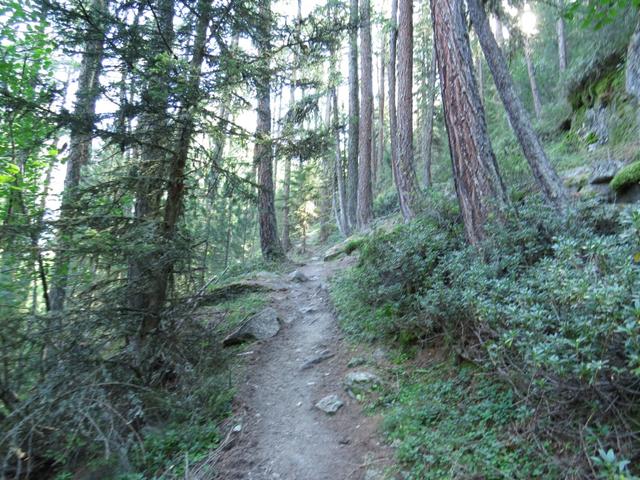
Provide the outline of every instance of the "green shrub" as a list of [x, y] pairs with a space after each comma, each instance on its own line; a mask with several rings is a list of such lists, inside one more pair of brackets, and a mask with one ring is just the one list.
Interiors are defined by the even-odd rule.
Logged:
[[531, 420], [531, 411], [521, 404], [510, 390], [476, 369], [466, 366], [455, 368], [445, 363], [437, 363], [408, 377], [404, 375], [399, 378], [405, 378], [397, 390], [389, 391], [381, 400], [390, 406], [382, 425], [388, 438], [397, 445], [397, 457], [407, 471], [406, 480], [433, 480], [447, 478], [502, 478], [509, 479], [558, 478], [558, 466], [541, 462], [534, 447], [524, 435], [519, 434]]
[[[361, 253], [357, 268], [346, 272], [332, 285], [337, 307], [342, 315], [344, 327], [353, 334], [363, 335], [368, 338], [399, 335], [409, 325], [419, 330], [424, 330], [423, 322], [418, 314], [420, 293], [425, 288], [424, 281], [429, 271], [433, 271], [442, 258], [442, 252], [459, 247], [456, 243], [462, 240], [457, 222], [450, 222], [451, 218], [425, 217], [406, 225], [401, 225], [389, 232], [378, 232], [369, 240], [363, 242], [360, 248]], [[433, 277], [430, 281], [439, 282], [438, 278]]]
[[373, 211], [374, 217], [381, 217], [399, 211], [399, 202], [396, 188], [389, 188], [375, 197], [373, 204]]
[[189, 425], [179, 424], [174, 424], [156, 432], [150, 433], [144, 438], [144, 450], [140, 455], [138, 460], [139, 468], [151, 474], [156, 478], [182, 478], [184, 474], [185, 456], [191, 464], [203, 459], [216, 448], [220, 440], [219, 431], [215, 422], [206, 422]]
[[621, 461], [640, 453], [640, 447], [630, 439], [628, 428], [639, 416], [640, 386], [640, 268], [632, 261], [639, 245], [640, 216], [586, 204], [565, 220], [533, 199], [519, 207], [517, 214], [487, 226], [487, 240], [479, 249], [468, 247], [454, 221], [439, 222], [432, 216], [401, 226], [391, 233], [374, 235], [363, 247], [358, 265], [338, 279], [332, 292], [347, 332], [373, 339], [380, 338], [406, 345], [409, 338], [416, 342], [444, 344], [508, 380], [514, 392], [535, 409], [536, 431], [543, 441], [563, 437], [584, 438], [582, 450], [569, 441], [572, 450], [595, 456], [598, 448], [614, 448]]
[[348, 240], [344, 248], [344, 252], [348, 255], [350, 255], [355, 251], [361, 248], [364, 243], [364, 239], [360, 237], [356, 238], [352, 238]]
[[617, 192], [621, 192], [626, 188], [635, 183], [640, 182], [640, 161], [636, 161], [626, 166], [619, 171], [610, 182], [610, 187]]

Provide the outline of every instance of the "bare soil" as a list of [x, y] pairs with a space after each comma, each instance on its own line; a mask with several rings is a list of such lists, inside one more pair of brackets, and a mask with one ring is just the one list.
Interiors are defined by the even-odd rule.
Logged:
[[[215, 462], [216, 479], [276, 480], [340, 480], [383, 479], [373, 471], [381, 472], [389, 462], [392, 450], [382, 443], [378, 431], [379, 418], [363, 414], [361, 405], [345, 393], [343, 379], [353, 352], [343, 340], [326, 289], [328, 280], [333, 273], [347, 266], [349, 258], [326, 263], [316, 259], [298, 269], [310, 279], [299, 284], [283, 277], [267, 280], [273, 289], [269, 299], [285, 324], [277, 336], [260, 344], [251, 345], [246, 353], [248, 358], [246, 378], [239, 388], [234, 417], [229, 426], [229, 435]], [[336, 413], [330, 416], [314, 407], [317, 401], [330, 394], [338, 394], [345, 405]], [[328, 350], [335, 355], [309, 368], [302, 369], [303, 364]]]

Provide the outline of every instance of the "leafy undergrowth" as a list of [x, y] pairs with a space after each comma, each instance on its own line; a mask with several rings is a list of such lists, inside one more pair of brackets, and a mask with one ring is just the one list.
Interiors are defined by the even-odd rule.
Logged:
[[447, 478], [506, 478], [511, 479], [558, 478], [557, 467], [540, 462], [536, 451], [520, 433], [531, 420], [531, 412], [523, 405], [518, 403], [511, 391], [472, 366], [453, 367], [448, 362], [440, 362], [426, 368], [414, 370], [411, 375], [403, 375], [404, 379], [397, 390], [389, 391], [381, 400], [387, 404], [383, 427], [388, 438], [397, 448], [397, 457], [404, 470], [405, 480], [433, 480]]
[[259, 311], [267, 303], [264, 294], [252, 293], [236, 296], [211, 306], [200, 307], [181, 327], [179, 336], [173, 339], [176, 358], [164, 356], [161, 365], [164, 377], [161, 387], [139, 389], [135, 395], [130, 395], [130, 415], [138, 423], [123, 434], [129, 436], [121, 444], [104, 442], [106, 451], [90, 449], [90, 443], [80, 434], [68, 436], [66, 443], [51, 451], [51, 456], [68, 467], [57, 474], [56, 480], [65, 480], [73, 478], [101, 478], [119, 480], [185, 479], [187, 468], [195, 466], [217, 448], [221, 439], [220, 424], [231, 414], [231, 403], [235, 393], [234, 386], [244, 365], [235, 354], [241, 347], [227, 351], [220, 348], [220, 339], [250, 315]]
[[[345, 330], [355, 339], [389, 343], [417, 355], [423, 348], [437, 346], [447, 352], [449, 357], [477, 365], [477, 370], [437, 367], [404, 383], [386, 413], [392, 437], [401, 439], [400, 458], [411, 467], [413, 478], [423, 478], [428, 466], [444, 474], [426, 478], [473, 478], [474, 474], [492, 478], [632, 478], [640, 456], [639, 428], [640, 406], [640, 267], [633, 262], [640, 245], [640, 211], [582, 204], [566, 221], [533, 200], [518, 206], [518, 215], [487, 226], [487, 241], [478, 249], [466, 246], [455, 208], [446, 200], [433, 201], [436, 207], [422, 218], [389, 232], [377, 232], [361, 245], [359, 264], [341, 275], [330, 288]], [[441, 412], [427, 419], [415, 417], [420, 410]]]
[[265, 293], [245, 293], [233, 296], [222, 302], [218, 302], [213, 306], [205, 306], [199, 309], [198, 314], [199, 318], [206, 322], [210, 322], [211, 326], [219, 337], [223, 337], [249, 317], [254, 314], [259, 312], [267, 303], [267, 298]]
[[[230, 414], [230, 406], [235, 393], [234, 386], [243, 365], [234, 358], [233, 366], [226, 355], [218, 368], [209, 372], [192, 391], [191, 400], [197, 402], [198, 415], [193, 415], [194, 408], [187, 405], [174, 411], [169, 418], [169, 422], [149, 429], [134, 455], [136, 470], [145, 473], [125, 476], [121, 480], [184, 478], [187, 465], [194, 465], [203, 460], [216, 449], [221, 439], [219, 428], [219, 423]], [[209, 327], [214, 333], [215, 338], [221, 338], [234, 329], [245, 319], [261, 310], [268, 303], [265, 294], [250, 293], [233, 297], [212, 307], [204, 307], [199, 313], [200, 320], [204, 323], [209, 322]], [[245, 347], [241, 346], [229, 351], [234, 352]]]

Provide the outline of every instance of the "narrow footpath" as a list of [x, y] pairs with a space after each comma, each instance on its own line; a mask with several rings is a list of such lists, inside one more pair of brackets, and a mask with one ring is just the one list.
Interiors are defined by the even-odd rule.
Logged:
[[[382, 443], [378, 428], [378, 418], [363, 414], [361, 404], [345, 392], [345, 376], [352, 371], [347, 365], [354, 354], [342, 338], [327, 292], [327, 282], [335, 272], [347, 266], [349, 259], [326, 262], [316, 258], [298, 269], [298, 278], [282, 277], [272, 280], [271, 305], [278, 313], [283, 325], [278, 335], [250, 348], [246, 379], [238, 393], [233, 439], [227, 449], [222, 451], [215, 467], [218, 479], [275, 480], [381, 480], [392, 451]], [[318, 401], [330, 395], [337, 395], [343, 404], [335, 413], [329, 415], [315, 406]]]

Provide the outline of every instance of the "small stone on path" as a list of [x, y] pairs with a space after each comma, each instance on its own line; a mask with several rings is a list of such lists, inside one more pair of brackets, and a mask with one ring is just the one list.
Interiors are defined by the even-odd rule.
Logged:
[[354, 371], [347, 374], [344, 381], [345, 387], [348, 393], [353, 396], [356, 397], [358, 393], [369, 392], [382, 383], [381, 378], [376, 374], [366, 371]]
[[332, 356], [336, 355], [328, 350], [325, 350], [317, 356], [309, 360], [302, 365], [301, 370], [305, 370], [310, 368], [328, 359], [334, 357]]
[[325, 397], [319, 401], [315, 404], [316, 408], [328, 414], [332, 414], [337, 412], [344, 404], [336, 394], [332, 394]]
[[308, 281], [309, 279], [304, 273], [298, 270], [296, 270], [289, 275], [289, 280], [294, 282], [303, 283]]

